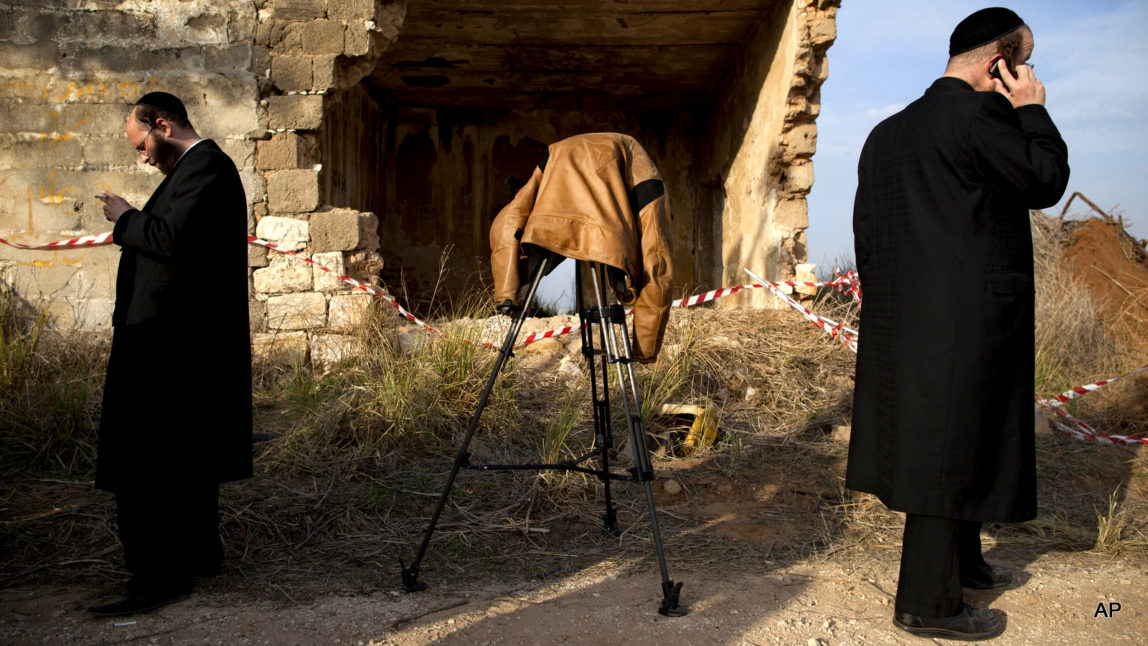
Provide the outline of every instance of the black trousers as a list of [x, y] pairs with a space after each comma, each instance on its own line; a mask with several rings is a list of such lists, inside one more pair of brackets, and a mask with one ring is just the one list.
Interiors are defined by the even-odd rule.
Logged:
[[218, 487], [217, 483], [179, 483], [172, 486], [127, 489], [116, 492], [117, 514], [120, 538], [124, 549], [126, 565], [132, 576], [128, 584], [128, 593], [164, 594], [189, 592], [193, 577], [218, 573], [222, 560], [222, 544], [219, 537]]
[[947, 617], [959, 613], [962, 599], [961, 572], [970, 573], [985, 566], [980, 543], [981, 522], [960, 520], [907, 513], [906, 518], [895, 610], [929, 618]]

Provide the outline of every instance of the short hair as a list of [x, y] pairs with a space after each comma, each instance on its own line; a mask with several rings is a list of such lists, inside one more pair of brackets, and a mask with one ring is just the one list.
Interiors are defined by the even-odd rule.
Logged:
[[1014, 68], [1018, 64], [1024, 42], [1024, 35], [1027, 25], [1022, 24], [1020, 27], [993, 41], [970, 50], [951, 56], [950, 61], [962, 63], [980, 60], [999, 54]]
[[137, 120], [150, 127], [155, 125], [156, 119], [161, 118], [185, 128], [190, 128], [191, 124], [185, 107], [181, 100], [171, 94], [164, 92], [153, 92], [144, 95], [135, 103], [134, 112]]

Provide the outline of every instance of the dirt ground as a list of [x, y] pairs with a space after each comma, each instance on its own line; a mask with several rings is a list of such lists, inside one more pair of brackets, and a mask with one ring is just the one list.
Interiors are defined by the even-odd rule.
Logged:
[[[192, 598], [149, 614], [118, 619], [90, 617], [84, 608], [118, 594], [125, 573], [114, 566], [119, 550], [100, 556], [101, 568], [78, 559], [17, 580], [0, 591], [0, 644], [231, 644], [395, 646], [442, 644], [634, 644], [765, 645], [910, 644], [930, 642], [898, 631], [891, 622], [900, 546], [900, 518], [866, 497], [858, 499], [838, 489], [840, 463], [828, 463], [798, 443], [766, 447], [773, 459], [764, 464], [745, 457], [742, 470], [732, 471], [702, 457], [660, 464], [655, 489], [671, 580], [684, 582], [681, 599], [689, 614], [674, 619], [657, 614], [662, 594], [640, 487], [623, 483], [615, 488], [621, 537], [602, 538], [594, 513], [548, 522], [542, 513], [528, 524], [535, 532], [503, 532], [485, 541], [498, 543], [497, 550], [453, 550], [435, 542], [422, 564], [427, 591], [402, 592], [397, 558], [410, 558], [421, 532], [412, 524], [400, 544], [363, 558], [362, 547], [348, 547], [345, 559], [325, 554], [278, 571], [268, 558], [247, 559], [233, 539], [223, 575], [200, 582]], [[1124, 503], [1137, 510], [1144, 488], [1144, 451], [1067, 441], [1045, 428], [1038, 432], [1040, 464], [1058, 463], [1041, 475], [1042, 518], [1021, 526], [986, 526], [986, 558], [1014, 570], [1016, 582], [1004, 591], [966, 591], [966, 601], [1004, 613], [1008, 627], [996, 644], [1144, 644], [1148, 633], [1148, 558], [1140, 548], [1105, 552], [1094, 548], [1098, 530], [1087, 528], [1089, 508], [1079, 520], [1066, 511], [1072, 499], [1100, 500], [1087, 490], [1110, 491], [1113, 483], [1124, 482]], [[850, 505], [866, 505], [847, 526], [839, 510]], [[463, 473], [458, 491], [492, 476]], [[843, 440], [841, 427], [825, 438], [825, 447]]]
[[[873, 558], [858, 559], [855, 555], [778, 569], [752, 563], [715, 563], [704, 569], [678, 569], [670, 557], [671, 577], [684, 582], [683, 601], [690, 614], [672, 619], [656, 613], [660, 598], [659, 577], [655, 565], [608, 561], [544, 580], [525, 572], [507, 573], [495, 581], [437, 584], [420, 593], [399, 592], [395, 572], [380, 572], [379, 589], [294, 601], [288, 589], [267, 590], [264, 594], [229, 590], [228, 575], [207, 585], [186, 601], [143, 616], [102, 620], [87, 616], [83, 609], [109, 592], [105, 588], [44, 586], [18, 587], [0, 591], [0, 639], [7, 644], [345, 644], [357, 645], [510, 644], [910, 644], [928, 641], [901, 633], [890, 622], [898, 550], [891, 548]], [[1004, 547], [990, 550], [989, 559], [1014, 568], [1019, 575], [1013, 586], [1003, 591], [968, 593], [968, 601], [1004, 612], [1009, 627], [996, 644], [1075, 644], [1144, 643], [1148, 632], [1148, 575], [1142, 565], [1133, 567], [1102, 554], [1052, 552], [1034, 555]], [[1112, 616], [1097, 615], [1097, 607], [1114, 608]]]
[[[399, 646], [442, 644], [577, 644], [802, 645], [946, 643], [909, 636], [891, 624], [903, 519], [869, 498], [843, 490], [851, 357], [833, 343], [812, 344], [801, 353], [782, 352], [809, 331], [789, 313], [756, 312], [725, 315], [735, 324], [707, 337], [707, 349], [722, 378], [710, 389], [730, 430], [718, 452], [691, 458], [658, 459], [654, 487], [670, 579], [682, 582], [683, 618], [658, 615], [662, 593], [641, 487], [619, 482], [615, 491], [621, 537], [600, 536], [600, 489], [583, 478], [547, 482], [522, 471], [509, 478], [464, 472], [422, 567], [427, 591], [402, 592], [397, 559], [410, 561], [443, 474], [420, 472], [398, 459], [352, 478], [306, 478], [263, 469], [252, 481], [225, 486], [223, 516], [228, 558], [221, 576], [199, 582], [192, 598], [148, 614], [118, 619], [94, 618], [84, 608], [117, 595], [124, 580], [110, 499], [92, 491], [90, 483], [45, 478], [20, 480], [4, 494], [0, 530], [0, 644], [229, 644]], [[1066, 439], [1037, 418], [1039, 517], [1025, 525], [985, 527], [986, 557], [1015, 571], [1015, 584], [999, 592], [966, 592], [966, 601], [1004, 614], [1008, 628], [995, 644], [1148, 644], [1148, 555], [1144, 509], [1148, 509], [1148, 447], [1117, 447]], [[1136, 325], [1140, 319], [1143, 262], [1105, 245], [1110, 226], [1089, 221], [1077, 237], [1076, 271]], [[1079, 416], [1108, 430], [1142, 435], [1148, 372], [1080, 401]], [[521, 356], [522, 381], [528, 381], [530, 364], [554, 360], [562, 342], [550, 339]], [[817, 390], [822, 394], [795, 413], [797, 395]], [[523, 427], [542, 426], [525, 411]]]

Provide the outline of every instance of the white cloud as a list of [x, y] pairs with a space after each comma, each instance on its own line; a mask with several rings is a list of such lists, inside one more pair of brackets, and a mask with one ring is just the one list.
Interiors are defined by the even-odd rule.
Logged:
[[877, 120], [878, 122], [904, 109], [906, 104], [902, 103], [891, 103], [882, 107], [869, 109], [863, 114], [867, 118]]

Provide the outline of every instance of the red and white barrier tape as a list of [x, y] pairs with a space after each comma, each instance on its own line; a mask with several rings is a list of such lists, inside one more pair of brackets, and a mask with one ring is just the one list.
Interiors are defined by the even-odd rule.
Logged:
[[1080, 440], [1090, 440], [1105, 444], [1141, 444], [1148, 445], [1148, 438], [1132, 437], [1124, 435], [1109, 434], [1098, 431], [1064, 410], [1064, 403], [1131, 375], [1148, 370], [1148, 364], [1112, 378], [1073, 388], [1050, 399], [1035, 398], [1036, 403], [1043, 408], [1052, 412], [1056, 416], [1051, 421], [1059, 430]]
[[[844, 293], [849, 294], [857, 305], [861, 306], [862, 294], [857, 272], [851, 271], [840, 274], [832, 281], [822, 282], [781, 281], [768, 283], [746, 268], [746, 272], [758, 283], [719, 289], [673, 301], [673, 307], [689, 307], [712, 301], [747, 289], [766, 288], [812, 323], [816, 325], [856, 353], [859, 332], [814, 313], [790, 296], [782, 292], [778, 287], [837, 287]], [[1050, 399], [1035, 398], [1036, 403], [1058, 416], [1051, 421], [1057, 428], [1078, 439], [1095, 441], [1107, 444], [1148, 444], [1148, 439], [1100, 432], [1074, 417], [1063, 409], [1063, 404], [1118, 380], [1148, 369], [1146, 364], [1116, 377], [1073, 388]], [[253, 236], [248, 236], [248, 242], [291, 256], [311, 264], [360, 290], [387, 301], [403, 316], [420, 327], [440, 336], [442, 332], [419, 319], [400, 305], [393, 297], [371, 286], [335, 272], [310, 259]], [[35, 245], [19, 243], [0, 238], [0, 243], [16, 248], [30, 250], [50, 250], [97, 247], [113, 244], [112, 231], [100, 234]], [[536, 341], [580, 331], [581, 323], [530, 335], [515, 347], [520, 347]], [[482, 343], [486, 347], [496, 347], [489, 343]]]
[[[785, 295], [777, 288], [781, 286], [796, 287], [838, 287], [845, 293], [850, 293], [859, 305], [859, 289], [856, 285], [857, 281], [855, 272], [847, 272], [828, 282], [815, 282], [781, 281], [769, 283], [757, 283], [717, 289], [701, 294], [682, 298], [672, 302], [670, 307], [692, 307], [749, 289], [769, 288], [782, 299], [818, 319], [835, 328], [842, 328], [856, 337], [856, 332], [813, 314], [799, 305], [795, 300]], [[581, 325], [577, 324], [530, 335], [515, 347], [520, 347], [536, 341], [576, 332], [581, 329]], [[631, 314], [633, 310], [628, 310], [627, 315]]]
[[339, 274], [306, 257], [301, 256], [295, 252], [283, 249], [272, 243], [253, 236], [247, 236], [249, 244], [261, 246], [291, 256], [308, 263], [354, 287], [384, 300], [390, 304], [403, 316], [417, 325], [439, 336], [443, 336], [442, 332], [419, 319], [400, 305], [394, 298], [382, 291], [344, 275]]
[[[364, 284], [352, 278], [337, 273], [315, 262], [296, 253], [279, 247], [273, 243], [251, 236], [246, 236], [249, 244], [260, 246], [291, 256], [311, 264], [362, 291], [369, 293], [390, 303], [405, 318], [425, 329], [441, 336], [441, 332], [418, 318], [404, 308], [391, 296], [369, 285]], [[112, 231], [100, 234], [85, 236], [68, 240], [35, 245], [19, 243], [0, 238], [0, 243], [16, 248], [31, 250], [55, 250], [65, 248], [89, 248], [113, 244]]]
[[112, 244], [112, 232], [105, 233], [80, 237], [69, 240], [52, 242], [38, 245], [31, 245], [19, 243], [0, 238], [0, 243], [16, 248], [31, 250], [54, 250], [64, 248], [69, 248], [92, 247], [103, 246]]
[[841, 324], [815, 314], [792, 297], [781, 292], [775, 284], [763, 280], [749, 269], [744, 270], [761, 285], [767, 287], [773, 294], [799, 312], [807, 320], [820, 327], [834, 338], [842, 342], [853, 352], [857, 353], [857, 340], [859, 333]]

